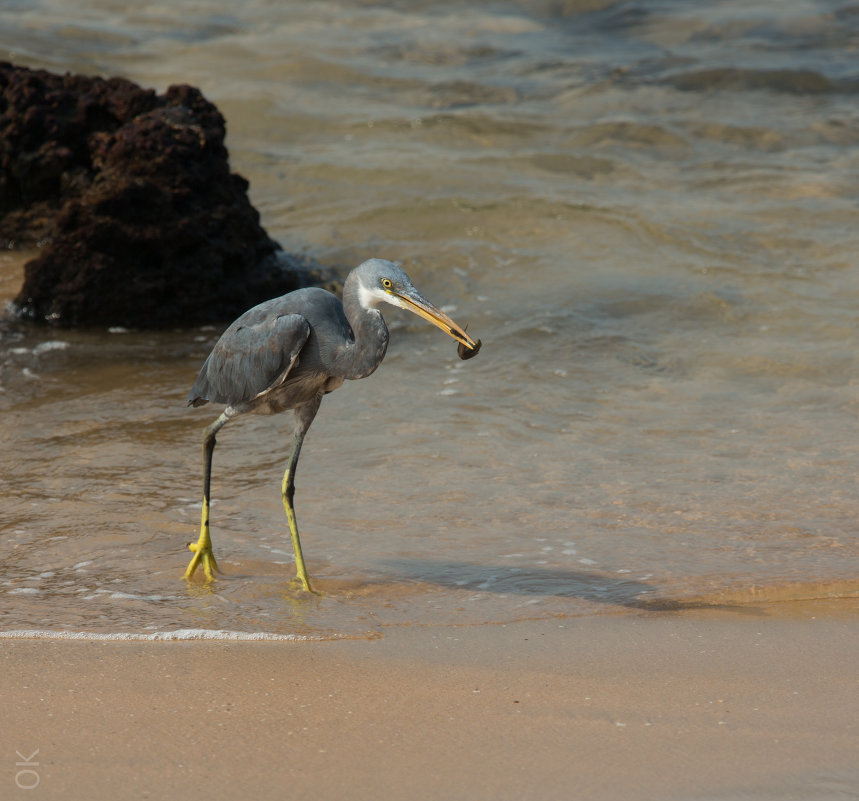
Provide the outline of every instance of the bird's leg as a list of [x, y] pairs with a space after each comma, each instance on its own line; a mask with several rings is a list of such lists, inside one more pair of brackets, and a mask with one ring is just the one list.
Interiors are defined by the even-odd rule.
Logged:
[[189, 548], [194, 554], [183, 577], [190, 580], [200, 563], [202, 565], [206, 581], [212, 581], [214, 577], [214, 570], [220, 572], [213, 553], [209, 528], [210, 488], [213, 452], [216, 444], [216, 434], [233, 415], [224, 411], [205, 431], [203, 441], [203, 496], [200, 534], [198, 540], [189, 544]]
[[296, 469], [303, 441], [308, 429], [314, 418], [321, 402], [321, 395], [313, 401], [295, 410], [296, 423], [293, 445], [288, 464], [282, 483], [282, 499], [288, 522], [295, 556], [297, 576], [296, 577], [305, 591], [316, 594], [310, 584], [301, 547], [293, 503], [295, 489], [294, 482]]

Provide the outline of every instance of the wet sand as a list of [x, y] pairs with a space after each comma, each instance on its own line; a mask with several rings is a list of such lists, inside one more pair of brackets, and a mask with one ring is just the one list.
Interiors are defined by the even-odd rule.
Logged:
[[[378, 640], [284, 643], [7, 641], [0, 643], [0, 691], [5, 702], [0, 748], [5, 757], [2, 797], [115, 799], [134, 798], [495, 799], [854, 798], [859, 786], [859, 607], [851, 600], [723, 610], [613, 615], [489, 626], [391, 628]], [[15, 789], [16, 777], [23, 786], [38, 781], [37, 793]], [[27, 759], [39, 765], [16, 767], [13, 762]]]

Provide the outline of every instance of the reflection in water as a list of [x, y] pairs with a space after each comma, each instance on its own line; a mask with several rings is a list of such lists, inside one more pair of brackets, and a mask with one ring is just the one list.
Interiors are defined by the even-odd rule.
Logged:
[[474, 591], [538, 597], [575, 598], [591, 603], [635, 607], [642, 605], [642, 595], [658, 591], [653, 585], [640, 581], [625, 579], [584, 571], [534, 567], [523, 568], [515, 567], [501, 568], [484, 565], [453, 562], [386, 560], [386, 564], [398, 575], [434, 584], [450, 590]]
[[[205, 422], [184, 407], [188, 387], [220, 331], [109, 332], [0, 327], [0, 630], [57, 629], [148, 634], [177, 629], [216, 629], [307, 637], [374, 636], [391, 624], [484, 622], [800, 598], [855, 597], [859, 562], [856, 415], [857, 297], [855, 69], [841, 47], [854, 37], [859, 19], [833, 6], [781, 5], [777, 20], [758, 8], [670, 1], [628, 14], [625, 5], [572, 3], [436, 4], [430, 12], [396, 4], [339, 3], [336, 20], [317, 4], [202, 1], [190, 11], [163, 5], [146, 13], [96, 0], [71, 5], [45, 0], [36, 12], [0, 10], [0, 46], [29, 66], [125, 75], [146, 85], [195, 82], [226, 114], [234, 169], [246, 176], [266, 228], [285, 245], [349, 267], [372, 255], [400, 259], [428, 296], [447, 299], [446, 313], [468, 322], [484, 342], [479, 358], [465, 363], [430, 331], [393, 310], [389, 353], [377, 374], [329, 397], [310, 435], [297, 480], [304, 544], [324, 596], [308, 603], [288, 592], [294, 568], [278, 493], [290, 434], [286, 420], [239, 420], [218, 439], [212, 534], [224, 575], [209, 592], [180, 580], [199, 521], [199, 441]], [[24, 254], [0, 253], [0, 298], [17, 293]]]

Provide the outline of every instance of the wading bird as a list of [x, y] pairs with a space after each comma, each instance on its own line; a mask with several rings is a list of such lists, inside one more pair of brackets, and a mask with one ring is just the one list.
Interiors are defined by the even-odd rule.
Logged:
[[371, 375], [382, 361], [388, 344], [388, 329], [377, 307], [383, 302], [411, 311], [442, 329], [459, 343], [460, 357], [475, 355], [480, 346], [461, 327], [420, 294], [402, 269], [387, 260], [369, 259], [353, 270], [345, 280], [342, 303], [334, 294], [320, 288], [303, 288], [263, 303], [244, 313], [227, 328], [205, 361], [188, 396], [188, 405], [196, 407], [209, 402], [227, 404], [223, 412], [205, 431], [203, 442], [203, 504], [199, 539], [188, 547], [195, 552], [184, 575], [189, 580], [201, 564], [207, 581], [213, 579], [217, 566], [213, 553], [209, 528], [210, 484], [213, 453], [218, 432], [230, 420], [244, 413], [272, 414], [294, 409], [295, 423], [293, 442], [281, 489], [295, 555], [297, 578], [304, 590], [312, 592], [303, 557], [293, 505], [295, 472], [303, 440], [320, 406], [323, 395], [340, 387], [345, 379], [355, 380]]

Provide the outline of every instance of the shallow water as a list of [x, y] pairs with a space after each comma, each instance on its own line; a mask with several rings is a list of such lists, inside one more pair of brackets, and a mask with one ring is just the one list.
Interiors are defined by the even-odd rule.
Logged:
[[[13, 328], [0, 338], [0, 565], [0, 629], [139, 632], [204, 629], [316, 636], [374, 636], [391, 624], [480, 623], [689, 604], [859, 595], [857, 377], [859, 69], [859, 5], [843, 2], [766, 3], [629, 2], [468, 4], [220, 2], [134, 8], [115, 2], [44, 0], [0, 9], [0, 57], [35, 67], [125, 76], [161, 91], [174, 81], [196, 84], [226, 115], [233, 168], [250, 180], [252, 199], [274, 239], [332, 264], [355, 264], [373, 254], [403, 261], [418, 286], [484, 342], [478, 359], [458, 361], [454, 342], [415, 318], [390, 310], [392, 342], [380, 371], [327, 397], [307, 440], [298, 473], [296, 507], [309, 569], [325, 595], [306, 601], [288, 586], [294, 571], [279, 491], [289, 440], [290, 417], [236, 420], [218, 437], [213, 480], [212, 538], [225, 575], [211, 589], [181, 581], [200, 512], [199, 438], [217, 408], [186, 409], [186, 393], [218, 331], [82, 332]], [[15, 296], [26, 254], [0, 255], [1, 299]]]

